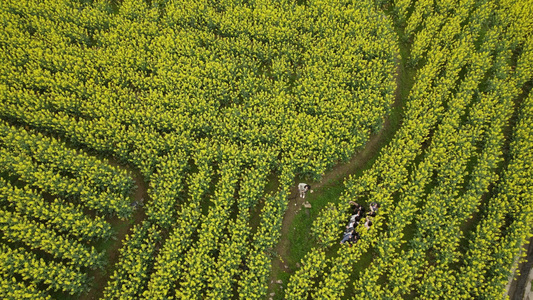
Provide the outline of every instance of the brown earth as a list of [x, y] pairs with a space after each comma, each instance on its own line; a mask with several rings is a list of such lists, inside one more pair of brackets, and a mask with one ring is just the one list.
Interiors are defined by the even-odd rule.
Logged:
[[511, 300], [527, 300], [525, 299], [533, 300], [533, 291], [531, 287], [532, 282], [533, 278], [533, 237], [530, 239], [528, 244], [524, 245], [522, 251], [526, 252], [526, 260], [521, 263], [517, 266], [520, 275], [515, 279], [516, 273], [516, 268], [513, 273], [513, 278], [509, 282], [507, 286], [507, 294]]
[[[139, 224], [146, 216], [143, 208], [141, 205], [134, 213], [131, 219], [125, 220], [121, 220], [116, 217], [108, 218], [106, 221], [111, 224], [111, 226], [117, 230], [116, 235], [109, 241], [110, 245], [106, 249], [106, 254], [105, 259], [107, 263], [105, 270], [94, 270], [88, 274], [94, 278], [92, 287], [88, 293], [84, 294], [79, 297], [80, 300], [94, 300], [103, 298], [103, 292], [113, 272], [113, 267], [118, 260], [119, 256], [119, 251], [127, 234], [129, 234], [134, 225]], [[136, 188], [132, 197], [132, 200], [142, 204], [147, 197], [148, 184], [144, 180], [141, 174], [137, 171], [132, 169], [128, 166], [119, 165], [116, 160], [110, 159], [109, 161], [110, 165], [129, 171], [132, 175]]]

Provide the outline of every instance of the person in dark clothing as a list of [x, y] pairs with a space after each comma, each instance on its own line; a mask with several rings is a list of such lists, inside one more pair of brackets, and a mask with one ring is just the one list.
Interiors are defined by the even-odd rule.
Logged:
[[363, 206], [360, 206], [359, 210], [361, 215], [365, 215], [364, 214], [366, 210]]
[[360, 237], [358, 232], [354, 231], [352, 235], [352, 237], [349, 241], [349, 243], [356, 243], [359, 239]]
[[356, 226], [355, 223], [356, 222], [350, 222], [346, 227], [346, 229], [347, 231], [354, 228]]
[[347, 242], [353, 238], [354, 230], [353, 228], [349, 230], [350, 231], [345, 232], [343, 238], [340, 243], [341, 245]]
[[373, 217], [377, 214], [379, 208], [379, 204], [376, 202], [372, 202], [370, 205], [370, 212], [367, 214]]
[[360, 206], [359, 204], [353, 201], [349, 201], [350, 206], [352, 210], [352, 211], [357, 212]]
[[355, 214], [353, 214], [350, 218], [350, 222], [353, 222], [357, 223], [359, 222], [361, 218], [361, 214], [359, 212]]
[[364, 214], [364, 207], [361, 205], [353, 201], [351, 201], [349, 202], [352, 210], [354, 214], [357, 214], [359, 212], [363, 212]]

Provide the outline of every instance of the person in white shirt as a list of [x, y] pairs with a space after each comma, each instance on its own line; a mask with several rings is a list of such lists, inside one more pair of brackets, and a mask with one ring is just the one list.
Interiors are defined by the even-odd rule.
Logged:
[[371, 225], [372, 227], [372, 222], [371, 217], [370, 219], [367, 215], [366, 219], [366, 223], [365, 221], [364, 225], [366, 229], [370, 229]]
[[311, 186], [309, 184], [303, 183], [299, 183], [298, 187], [299, 193], [301, 198], [305, 198], [305, 195], [309, 190], [312, 194]]

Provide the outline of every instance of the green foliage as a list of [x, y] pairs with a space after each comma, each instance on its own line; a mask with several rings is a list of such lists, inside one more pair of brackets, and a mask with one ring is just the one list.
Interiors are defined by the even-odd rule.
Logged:
[[121, 249], [120, 257], [115, 270], [108, 283], [104, 291], [104, 297], [107, 299], [137, 299], [139, 294], [145, 289], [149, 278], [149, 271], [155, 259], [155, 244], [160, 243], [161, 239], [160, 231], [155, 225], [151, 225], [148, 221], [134, 227], [130, 235], [125, 238], [124, 245]]
[[33, 218], [44, 222], [58, 231], [86, 241], [91, 241], [95, 239], [107, 239], [113, 234], [111, 226], [100, 217], [92, 219], [85, 215], [79, 206], [56, 198], [53, 202], [46, 202], [41, 195], [35, 191], [30, 189], [26, 186], [22, 189], [17, 188], [0, 177], [0, 203], [5, 204], [9, 207], [13, 208], [17, 211]]
[[[85, 152], [114, 158], [139, 170], [149, 187], [141, 214], [147, 218], [132, 228], [123, 245], [103, 297], [121, 299], [230, 299], [265, 299], [273, 252], [281, 236], [283, 219], [296, 176], [318, 181], [330, 167], [351, 157], [381, 128], [395, 98], [399, 40], [412, 44], [406, 61], [417, 75], [407, 98], [402, 123], [391, 142], [380, 151], [374, 165], [360, 176], [346, 177], [344, 194], [321, 211], [309, 231], [318, 242], [290, 278], [284, 297], [289, 299], [394, 298], [499, 298], [521, 244], [531, 235], [531, 215], [531, 94], [519, 106], [514, 102], [530, 87], [533, 74], [532, 6], [516, 0], [450, 0], [216, 1], [50, 1], [1, 1], [0, 66], [0, 228], [1, 232], [0, 297], [9, 299], [50, 298], [41, 288], [73, 294], [87, 292], [87, 275], [80, 270], [103, 268], [103, 255], [90, 243], [113, 236], [105, 217], [132, 218], [134, 209], [130, 202], [135, 183], [129, 173]], [[359, 225], [360, 241], [352, 247], [333, 248], [342, 231], [349, 200], [364, 203], [377, 200], [381, 207], [370, 230]], [[464, 252], [460, 245], [466, 236], [460, 226], [478, 211], [482, 216]], [[374, 258], [364, 272], [354, 276], [354, 266], [367, 251]], [[280, 183], [276, 189], [265, 190], [272, 176]], [[493, 185], [494, 197], [486, 194]], [[405, 240], [409, 229], [415, 234]]]
[[13, 213], [5, 210], [0, 210], [0, 229], [3, 233], [3, 238], [9, 242], [22, 242], [33, 249], [38, 249], [46, 252], [59, 259], [66, 259], [69, 265], [80, 266], [94, 268], [102, 268], [102, 259], [103, 253], [99, 253], [92, 247], [88, 247], [78, 242], [66, 238], [58, 234], [44, 225], [34, 221], [29, 220], [17, 213]]
[[338, 242], [338, 235], [339, 229], [342, 225], [340, 223], [344, 221], [346, 213], [340, 210], [332, 203], [331, 203], [322, 210], [317, 218], [314, 222], [311, 230], [315, 237], [317, 241], [321, 246], [326, 247], [331, 246], [334, 242]]
[[32, 134], [23, 130], [18, 130], [2, 121], [0, 125], [0, 160], [1, 164], [0, 170], [18, 175], [19, 179], [52, 195], [67, 198], [77, 198], [80, 203], [103, 214], [116, 214], [121, 218], [126, 218], [131, 215], [132, 210], [128, 196], [133, 186], [133, 181], [125, 172], [112, 168], [100, 160], [85, 154], [78, 154], [52, 138], [47, 138], [40, 134]]
[[[501, 297], [519, 248], [508, 248], [507, 245], [522, 245], [532, 229], [523, 227], [529, 216], [529, 205], [519, 207], [525, 212], [513, 210], [513, 223], [503, 227], [504, 217], [513, 205], [508, 204], [506, 192], [490, 201], [489, 215], [482, 220], [478, 238], [470, 243], [472, 251], [465, 255], [458, 246], [463, 236], [460, 226], [480, 208], [482, 198], [490, 186], [499, 182], [497, 171], [503, 161], [502, 150], [505, 139], [503, 132], [513, 112], [513, 100], [519, 96], [522, 86], [530, 77], [523, 77], [531, 67], [510, 69], [510, 48], [521, 44], [491, 18], [491, 13], [507, 23], [504, 10], [492, 11], [495, 4], [489, 1], [483, 5], [472, 7], [472, 3], [456, 3], [459, 7], [450, 6], [444, 2], [418, 1], [409, 19], [406, 30], [407, 35], [415, 35], [411, 56], [414, 64], [420, 64], [415, 83], [410, 93], [403, 123], [390, 145], [384, 148], [372, 168], [359, 177], [346, 180], [346, 193], [336, 208], [342, 211], [348, 201], [378, 201], [382, 206], [370, 231], [360, 228], [363, 238], [352, 248], [341, 247], [336, 256], [330, 258], [331, 267], [321, 270], [324, 278], [308, 280], [311, 269], [302, 268], [291, 277], [289, 297], [313, 294], [313, 298], [339, 299], [344, 296], [352, 266], [361, 256], [352, 257], [351, 253], [371, 247], [378, 254], [353, 285], [355, 298], [401, 298], [415, 295], [425, 299], [443, 298], [464, 299], [487, 297], [492, 299]], [[316, 234], [331, 236], [329, 227], [324, 225], [325, 216], [332, 213], [325, 210], [315, 222]], [[407, 242], [403, 237], [405, 228], [413, 223], [417, 226], [415, 236]], [[523, 50], [516, 61], [529, 60], [528, 41], [523, 42]], [[431, 131], [431, 140], [426, 149], [421, 148]], [[463, 22], [471, 9], [475, 9], [467, 22]], [[510, 172], [520, 176], [527, 176], [516, 169]], [[475, 44], [484, 30], [482, 44]], [[405, 9], [398, 8], [394, 13], [405, 14]], [[473, 169], [467, 172], [467, 166], [473, 162]], [[509, 194], [510, 199], [523, 199]], [[522, 145], [520, 149], [527, 151], [528, 146]], [[420, 162], [413, 161], [417, 156], [422, 158]], [[457, 15], [448, 14], [455, 8]], [[334, 236], [340, 236], [340, 227]], [[456, 266], [466, 264], [458, 271]], [[420, 26], [424, 17], [426, 25]], [[430, 18], [423, 14], [434, 14]]]
[[26, 284], [18, 280], [14, 277], [1, 273], [0, 276], [0, 296], [5, 299], [23, 299], [34, 300], [32, 299], [47, 300], [52, 299], [50, 295], [43, 291], [39, 290], [35, 284], [26, 285]]
[[14, 276], [15, 273], [20, 274], [25, 280], [29, 280], [36, 284], [41, 283], [48, 285], [48, 289], [64, 291], [70, 294], [79, 294], [88, 290], [88, 276], [82, 273], [79, 268], [67, 267], [61, 263], [51, 262], [46, 262], [43, 258], [40, 259], [35, 255], [21, 248], [13, 250], [4, 245], [1, 245], [0, 260], [1, 264], [0, 268], [0, 272]]

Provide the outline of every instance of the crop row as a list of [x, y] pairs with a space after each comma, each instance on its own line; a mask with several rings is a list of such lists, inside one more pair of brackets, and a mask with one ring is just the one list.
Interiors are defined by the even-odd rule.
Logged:
[[[482, 43], [475, 45], [483, 23], [490, 17], [492, 4], [477, 6], [461, 35], [456, 29], [464, 19], [458, 17], [448, 18], [445, 11], [430, 39], [425, 29], [417, 33], [415, 39], [426, 39], [428, 50], [413, 49], [425, 55], [425, 65], [418, 71], [414, 86], [410, 93], [405, 121], [389, 146], [384, 148], [377, 162], [359, 178], [346, 181], [347, 191], [340, 205], [327, 207], [315, 222], [315, 234], [326, 248], [332, 245], [338, 229], [348, 200], [364, 201], [370, 198], [383, 206], [375, 220], [375, 224], [368, 232], [361, 227], [362, 236], [356, 247], [339, 249], [337, 258], [325, 258], [321, 249], [312, 249], [308, 256], [316, 259], [314, 264], [301, 263], [304, 267], [292, 276], [285, 297], [299, 300], [308, 296], [334, 299], [343, 296], [352, 267], [371, 244], [376, 254], [372, 263], [354, 284], [356, 297], [394, 297], [407, 294], [414, 290], [430, 297], [446, 292], [443, 282], [452, 283], [445, 275], [451, 273], [447, 268], [449, 263], [457, 261], [459, 254], [455, 252], [461, 235], [458, 226], [471, 215], [489, 184], [497, 180], [494, 170], [501, 158], [500, 148], [503, 142], [502, 127], [507, 124], [512, 108], [511, 100], [517, 97], [519, 89], [528, 79], [529, 69], [522, 64], [518, 72], [511, 74], [518, 79], [504, 82], [495, 77], [488, 85], [489, 96], [475, 93], [487, 70], [499, 77], [506, 72], [505, 58], [508, 53], [506, 49], [496, 45], [498, 36], [506, 37], [500, 26], [495, 26], [484, 35]], [[420, 238], [409, 241], [410, 248], [423, 250], [407, 253], [399, 252], [405, 242], [402, 238], [405, 228], [416, 220]], [[440, 121], [433, 133], [431, 143], [421, 163], [409, 168], [410, 160], [421, 153], [420, 148], [429, 133], [428, 125]], [[437, 263], [417, 274], [424, 264], [426, 251], [431, 249], [437, 257]], [[432, 113], [421, 113], [430, 104], [446, 103], [446, 111], [438, 109], [432, 122]], [[530, 61], [530, 47], [527, 42], [518, 60]], [[468, 177], [465, 168], [472, 156], [476, 156], [476, 166]], [[466, 108], [472, 105], [471, 101], [480, 101], [472, 107], [466, 124], [461, 120]], [[435, 179], [439, 184], [426, 196], [425, 186]], [[486, 143], [479, 156], [475, 152], [483, 136]], [[455, 88], [460, 71], [466, 66], [467, 73]], [[385, 277], [385, 286], [379, 285], [388, 267], [394, 275]], [[496, 49], [494, 67], [486, 63]], [[462, 11], [472, 4], [456, 3]], [[392, 194], [399, 194], [399, 202], [393, 201]], [[387, 231], [378, 230], [387, 222]], [[426, 201], [426, 207], [419, 208], [422, 200]], [[419, 275], [422, 283], [416, 283]], [[319, 277], [318, 288], [315, 282]]]
[[48, 202], [36, 191], [26, 187], [22, 189], [12, 185], [4, 179], [0, 178], [0, 203], [12, 208], [24, 215], [33, 219], [41, 221], [52, 227], [59, 232], [87, 241], [91, 241], [95, 239], [107, 239], [113, 234], [110, 224], [97, 215], [93, 220], [85, 215], [81, 207], [75, 204], [69, 203], [57, 198], [50, 202]]

